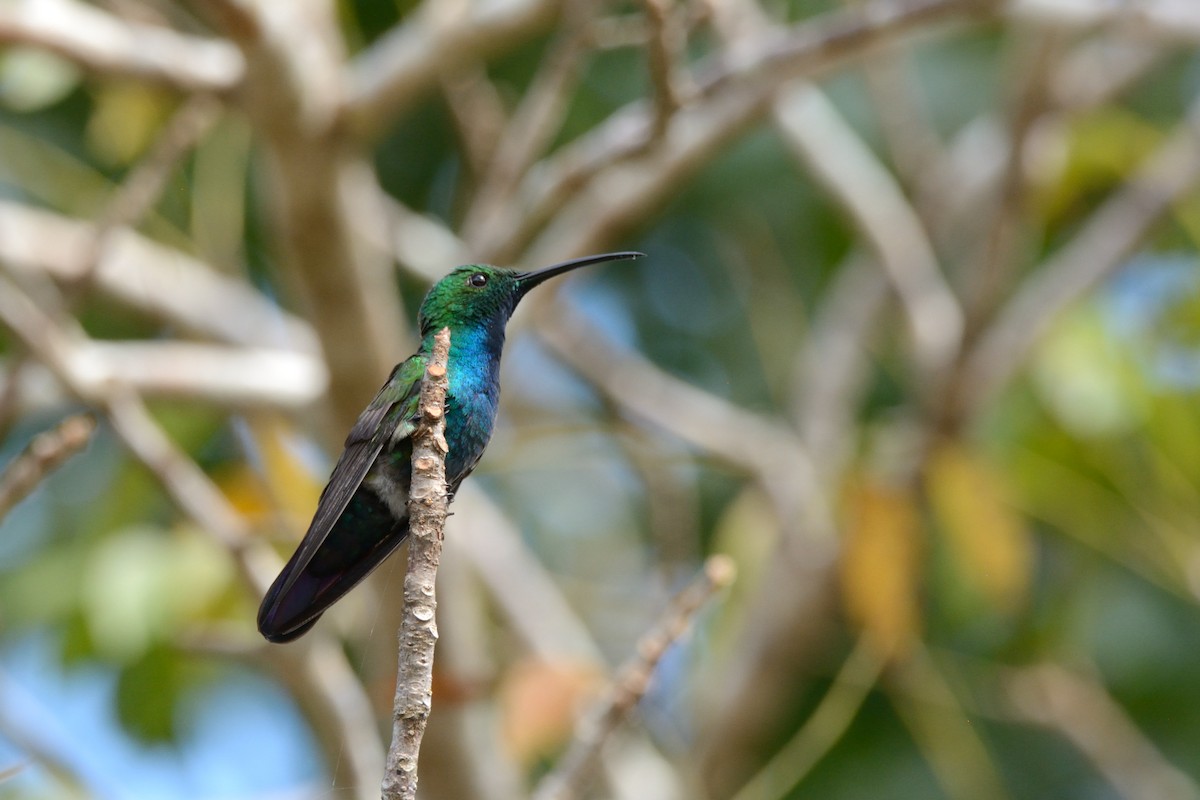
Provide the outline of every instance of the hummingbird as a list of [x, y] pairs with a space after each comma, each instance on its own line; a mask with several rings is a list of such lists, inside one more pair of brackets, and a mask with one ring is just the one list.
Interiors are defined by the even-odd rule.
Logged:
[[507, 323], [520, 300], [532, 289], [548, 279], [583, 266], [642, 257], [643, 253], [626, 251], [575, 258], [530, 273], [481, 264], [458, 266], [435, 284], [425, 296], [418, 315], [421, 343], [417, 352], [397, 366], [350, 431], [303, 540], [263, 598], [257, 620], [260, 633], [271, 642], [290, 642], [311, 629], [322, 613], [362, 580], [404, 541], [409, 532], [407, 501], [411, 479], [412, 435], [417, 426], [420, 389], [436, 332], [448, 326], [451, 333], [445, 415], [446, 475], [450, 499], [477, 464], [491, 438], [499, 399], [499, 367]]

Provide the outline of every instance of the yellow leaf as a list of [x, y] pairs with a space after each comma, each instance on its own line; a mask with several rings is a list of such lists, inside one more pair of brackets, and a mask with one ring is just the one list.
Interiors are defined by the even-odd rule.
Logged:
[[260, 476], [245, 463], [239, 463], [227, 469], [222, 469], [216, 478], [219, 487], [234, 508], [254, 524], [260, 524], [269, 519], [273, 510], [273, 505]]
[[218, 477], [219, 486], [236, 509], [258, 526], [276, 521], [282, 516], [290, 529], [304, 532], [316, 508], [323, 484], [301, 453], [304, 442], [285, 419], [278, 415], [264, 413], [248, 418], [248, 431], [254, 443], [254, 464], [239, 463], [224, 471]]
[[905, 658], [919, 635], [920, 615], [918, 599], [922, 554], [919, 518], [913, 498], [901, 490], [860, 480], [855, 482], [847, 491], [847, 520], [841, 568], [841, 584], [846, 612], [850, 620], [861, 629], [866, 640], [881, 658]]
[[256, 444], [269, 494], [290, 519], [305, 529], [316, 508], [324, 483], [324, 476], [318, 477], [302, 456], [301, 449], [304, 443], [291, 425], [279, 414], [261, 414], [250, 419], [250, 432]]
[[1011, 612], [1023, 604], [1028, 592], [1033, 563], [1033, 543], [1022, 517], [1008, 501], [1000, 477], [958, 443], [942, 445], [930, 460], [926, 478], [928, 496], [951, 558], [952, 568], [983, 596], [984, 600], [997, 612]]
[[1154, 125], [1133, 112], [1110, 105], [1076, 118], [1063, 128], [1043, 137], [1054, 139], [1054, 144], [1043, 148], [1062, 154], [1062, 162], [1057, 169], [1039, 169], [1033, 175], [1035, 204], [1047, 218], [1055, 220], [1070, 214], [1090, 197], [1124, 181], [1162, 141], [1164, 135]]
[[116, 82], [103, 85], [96, 93], [95, 108], [87, 124], [86, 136], [89, 147], [99, 158], [111, 164], [121, 166], [130, 164], [143, 153], [158, 134], [171, 109], [171, 96], [163, 90], [138, 83]]

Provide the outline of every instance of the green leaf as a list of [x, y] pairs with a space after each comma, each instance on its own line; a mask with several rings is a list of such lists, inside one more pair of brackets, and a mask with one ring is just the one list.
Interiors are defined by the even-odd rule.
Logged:
[[162, 646], [157, 646], [149, 649], [139, 658], [120, 671], [115, 696], [118, 718], [123, 727], [133, 736], [148, 743], [173, 741], [178, 732], [177, 705], [185, 683], [183, 666], [178, 654]]

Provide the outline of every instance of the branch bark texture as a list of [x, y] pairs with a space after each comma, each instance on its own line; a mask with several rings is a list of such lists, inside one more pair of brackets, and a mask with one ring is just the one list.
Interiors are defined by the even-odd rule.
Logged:
[[86, 413], [71, 416], [53, 428], [35, 436], [26, 449], [11, 462], [0, 475], [0, 522], [11, 509], [38, 486], [46, 477], [87, 445], [96, 427], [95, 417]]
[[437, 639], [435, 581], [441, 554], [443, 533], [449, 499], [445, 474], [445, 457], [449, 449], [445, 437], [445, 398], [448, 384], [447, 363], [450, 344], [450, 329], [444, 328], [436, 336], [434, 349], [425, 373], [420, 396], [419, 426], [413, 437], [413, 468], [409, 502], [410, 536], [407, 571], [404, 584], [404, 613], [400, 635], [397, 680], [394, 702], [392, 743], [388, 755], [382, 790], [383, 800], [411, 800], [416, 797], [418, 753], [431, 708], [433, 659]]

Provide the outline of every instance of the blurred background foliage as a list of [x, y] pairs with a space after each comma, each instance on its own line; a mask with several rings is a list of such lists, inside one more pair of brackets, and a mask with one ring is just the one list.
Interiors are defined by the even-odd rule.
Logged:
[[[773, 1], [503, 2], [520, 20], [457, 39], [436, 33], [488, 20], [486, 4], [308, 0], [286, 13], [266, 2], [14, 0], [0, 5], [0, 463], [17, 464], [34, 438], [84, 410], [99, 419], [90, 441], [5, 515], [0, 538], [0, 798], [374, 797], [392, 696], [400, 557], [323, 621], [306, 645], [265, 646], [252, 623], [263, 586], [303, 533], [351, 415], [412, 346], [411, 322], [426, 285], [458, 261], [573, 257], [579, 247], [644, 250], [645, 261], [595, 269], [522, 308], [506, 353], [501, 427], [449, 525], [434, 713], [421, 767], [426, 798], [523, 798], [565, 750], [578, 716], [706, 555], [731, 555], [739, 576], [660, 663], [635, 721], [609, 742], [590, 796], [631, 798], [1200, 799], [1200, 600], [1200, 280], [1198, 276], [1200, 12], [1189, 3], [1139, 0], [1120, 13], [1101, 3], [928, 1], [940, 16], [898, 25], [922, 3]], [[707, 82], [721, 70], [736, 93], [768, 98], [673, 170], [660, 167], [724, 110]], [[737, 71], [775, 46], [835, 35], [841, 25], [883, 29], [796, 65]], [[193, 42], [173, 54], [114, 34], [149, 26]], [[140, 261], [113, 244], [127, 227], [163, 248]], [[789, 126], [808, 78], [828, 104]], [[536, 152], [505, 166], [495, 154], [523, 136], [527, 124]], [[402, 101], [369, 96], [374, 80], [416, 83]], [[535, 202], [572, 165], [583, 170], [545, 210]], [[656, 107], [667, 115], [639, 147], [625, 143]], [[228, 75], [199, 57], [198, 45], [220, 45]], [[909, 216], [868, 210], [893, 195]], [[923, 268], [909, 226], [935, 259]], [[547, 97], [549, 122], [525, 115]], [[937, 295], [959, 312], [938, 317]]]

